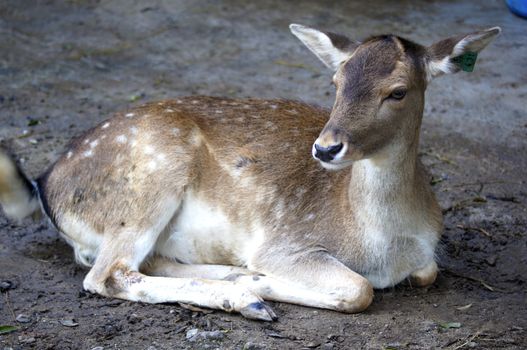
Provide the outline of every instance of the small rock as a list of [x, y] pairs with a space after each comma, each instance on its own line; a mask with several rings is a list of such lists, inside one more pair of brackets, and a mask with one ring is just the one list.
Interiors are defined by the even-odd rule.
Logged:
[[100, 346], [95, 346], [97, 347], [94, 347], [90, 350], [104, 350], [104, 347]]
[[251, 342], [244, 343], [243, 350], [258, 350], [265, 349], [265, 347], [264, 345]]
[[474, 348], [478, 346], [478, 344], [476, 342], [472, 341], [468, 343], [467, 346], [471, 348]]
[[429, 331], [431, 331], [437, 328], [437, 326], [435, 322], [431, 321], [425, 321], [421, 324], [423, 325], [421, 329], [426, 332]]
[[60, 322], [63, 326], [70, 327], [75, 327], [79, 325], [75, 320], [71, 319], [62, 319], [64, 320], [60, 320]]
[[141, 319], [137, 314], [133, 313], [127, 317], [127, 319], [130, 324], [135, 324], [141, 321]]
[[16, 316], [16, 321], [20, 323], [29, 323], [31, 320], [30, 316], [29, 316], [25, 314], [18, 314], [20, 315]]
[[326, 350], [330, 350], [334, 349], [335, 345], [332, 343], [326, 343], [322, 345], [321, 349]]
[[304, 347], [309, 348], [316, 348], [320, 346], [320, 343], [312, 342], [307, 343]]
[[154, 346], [152, 345], [148, 347], [147, 350], [156, 350], [158, 349]]
[[7, 280], [4, 280], [0, 282], [0, 292], [5, 292], [12, 289], [15, 289], [16, 287], [15, 283], [11, 281]]
[[187, 331], [186, 335], [186, 339], [189, 339], [195, 336], [199, 331], [198, 329], [194, 328], [195, 329], [191, 329]]
[[37, 340], [32, 336], [19, 336], [18, 338], [19, 342], [26, 344], [34, 343]]
[[494, 266], [496, 265], [497, 257], [496, 255], [491, 255], [493, 256], [490, 256], [486, 258], [485, 257], [485, 262], [490, 266]]
[[224, 333], [218, 330], [214, 330], [216, 331], [206, 331], [199, 333], [199, 336], [205, 339], [211, 339], [216, 340], [223, 339], [224, 337]]
[[200, 340], [219, 340], [224, 338], [224, 333], [218, 330], [212, 331], [201, 331], [201, 332], [197, 329], [192, 329], [188, 331], [187, 330], [186, 337], [187, 339], [192, 342]]

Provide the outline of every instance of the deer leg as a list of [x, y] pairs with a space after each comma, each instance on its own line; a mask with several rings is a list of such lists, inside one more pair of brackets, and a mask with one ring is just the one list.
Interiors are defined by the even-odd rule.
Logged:
[[[155, 275], [172, 276], [183, 276], [195, 278], [220, 278], [225, 279], [244, 289], [249, 290], [263, 299], [346, 312], [359, 312], [366, 308], [371, 302], [373, 291], [368, 281], [345, 266], [327, 253], [319, 253], [303, 258], [310, 261], [309, 265], [304, 261], [284, 269], [292, 273], [275, 273], [269, 272], [264, 275], [257, 272], [238, 267], [218, 265], [192, 265], [182, 264], [169, 259], [158, 257], [152, 258], [146, 270]], [[285, 267], [290, 259], [281, 259]], [[317, 266], [316, 270], [309, 267]]]
[[243, 275], [252, 275], [256, 273], [254, 272], [242, 267], [222, 265], [202, 264], [186, 264], [180, 263], [171, 259], [158, 256], [152, 256], [146, 263], [141, 266], [140, 271], [148, 275], [157, 276], [187, 278], [198, 278], [214, 280], [220, 280], [229, 279], [228, 276]]
[[181, 278], [155, 277], [140, 273], [138, 268], [145, 255], [144, 251], [149, 251], [148, 246], [153, 246], [153, 242], [146, 237], [136, 239], [140, 244], [132, 244], [130, 239], [121, 239], [114, 237], [111, 239], [105, 240], [94, 265], [84, 280], [85, 289], [105, 296], [148, 303], [182, 302], [229, 312], [238, 312], [247, 318], [270, 321], [276, 318], [274, 312], [254, 293], [247, 288], [229, 281], [218, 281], [196, 278]]
[[425, 287], [431, 285], [436, 279], [438, 271], [437, 263], [434, 261], [429, 264], [423, 268], [414, 272], [410, 276], [410, 280], [411, 284], [420, 287]]
[[306, 306], [316, 307], [351, 313], [363, 311], [370, 305], [373, 298], [373, 288], [367, 279], [347, 267], [337, 259], [324, 250], [317, 250], [302, 252], [298, 252], [288, 255], [278, 256], [277, 251], [269, 250], [268, 246], [261, 255], [257, 255], [249, 267], [266, 275], [257, 277], [244, 276], [240, 277], [241, 284], [246, 286], [265, 299], [293, 303]]

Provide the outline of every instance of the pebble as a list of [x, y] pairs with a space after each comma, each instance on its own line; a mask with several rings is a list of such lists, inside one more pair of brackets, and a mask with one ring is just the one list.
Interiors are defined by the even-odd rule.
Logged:
[[29, 316], [25, 314], [18, 314], [20, 315], [16, 316], [16, 321], [20, 323], [29, 323], [31, 320], [30, 316]]
[[191, 329], [187, 331], [186, 335], [186, 339], [189, 339], [195, 336], [199, 331], [198, 329], [194, 328], [195, 329]]
[[1, 292], [5, 292], [11, 289], [15, 289], [16, 287], [15, 283], [12, 283], [14, 282], [7, 280], [5, 280], [0, 282], [0, 290]]
[[316, 348], [320, 346], [320, 343], [312, 342], [310, 342], [304, 346], [307, 348]]
[[492, 255], [490, 256], [486, 258], [485, 257], [485, 262], [490, 266], [494, 266], [496, 265], [497, 257], [496, 255]]
[[32, 336], [19, 336], [18, 338], [19, 342], [27, 344], [33, 343], [37, 340]]
[[218, 330], [212, 331], [199, 331], [198, 329], [194, 328], [195, 329], [190, 329], [186, 334], [186, 339], [192, 342], [200, 340], [219, 340], [224, 338], [224, 333]]
[[79, 324], [72, 319], [62, 319], [64, 320], [60, 320], [60, 322], [63, 326], [70, 327], [75, 327]]
[[133, 313], [127, 317], [127, 319], [130, 324], [135, 324], [141, 321], [141, 319], [137, 314]]
[[104, 347], [100, 346], [95, 346], [97, 347], [94, 347], [90, 350], [104, 350]]
[[265, 345], [261, 344], [259, 344], [251, 342], [244, 343], [243, 350], [258, 350], [265, 349]]

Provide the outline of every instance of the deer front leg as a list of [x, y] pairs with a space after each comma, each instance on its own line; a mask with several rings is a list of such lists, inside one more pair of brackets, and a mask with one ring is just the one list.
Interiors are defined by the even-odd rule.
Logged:
[[[157, 277], [148, 276], [138, 271], [139, 263], [144, 259], [138, 251], [134, 250], [134, 245], [118, 239], [105, 241], [94, 265], [84, 280], [85, 289], [105, 296], [140, 302], [151, 303], [181, 302], [231, 312], [238, 312], [248, 318], [269, 321], [275, 320], [276, 316], [272, 310], [254, 293], [248, 289], [229, 281], [210, 280], [197, 278], [179, 278]], [[143, 242], [140, 250], [144, 250], [145, 239]]]
[[266, 275], [262, 277], [243, 277], [243, 284], [265, 299], [293, 303], [308, 306], [329, 309], [342, 312], [351, 313], [361, 312], [371, 304], [373, 297], [373, 288], [367, 279], [353, 271], [327, 252], [323, 250], [317, 250], [303, 253], [295, 253], [289, 256], [280, 257], [273, 253], [271, 257], [264, 254], [257, 257], [250, 268]]
[[[283, 275], [270, 273], [262, 274], [265, 270], [254, 271], [238, 267], [218, 265], [196, 265], [182, 264], [172, 260], [160, 257], [152, 257], [142, 270], [155, 276], [183, 276], [191, 278], [199, 278], [222, 279], [230, 281], [241, 288], [249, 290], [263, 299], [346, 312], [359, 312], [365, 309], [371, 302], [373, 292], [369, 283], [366, 279], [350, 270], [337, 260], [326, 253], [306, 255], [299, 264], [289, 265], [291, 258], [280, 259], [284, 264], [284, 272], [289, 270], [293, 273]], [[318, 266], [315, 270], [307, 266]]]

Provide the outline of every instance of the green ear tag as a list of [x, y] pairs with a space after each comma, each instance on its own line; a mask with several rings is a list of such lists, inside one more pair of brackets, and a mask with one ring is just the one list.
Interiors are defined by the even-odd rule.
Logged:
[[467, 52], [459, 56], [453, 58], [452, 61], [457, 65], [464, 71], [468, 72], [472, 72], [474, 69], [478, 53], [474, 52]]

